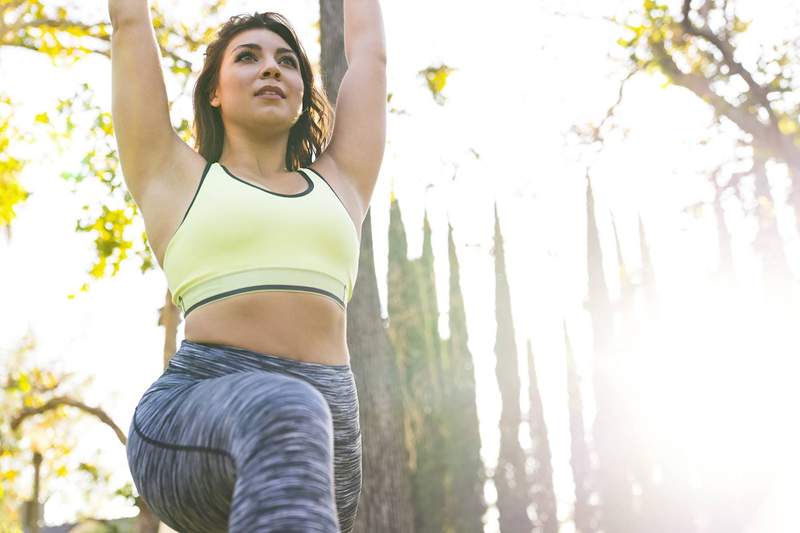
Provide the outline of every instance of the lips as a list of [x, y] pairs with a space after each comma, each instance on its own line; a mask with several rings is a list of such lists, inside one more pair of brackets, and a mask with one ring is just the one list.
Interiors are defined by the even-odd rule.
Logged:
[[285, 94], [280, 87], [267, 85], [259, 89], [255, 94], [256, 97], [262, 94], [269, 93], [277, 94], [283, 98], [285, 98]]

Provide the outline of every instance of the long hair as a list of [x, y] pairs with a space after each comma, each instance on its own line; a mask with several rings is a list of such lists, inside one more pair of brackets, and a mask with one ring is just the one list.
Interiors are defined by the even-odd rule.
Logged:
[[293, 171], [311, 164], [330, 141], [334, 111], [324, 92], [315, 86], [313, 72], [307, 56], [288, 20], [277, 12], [257, 12], [252, 15], [237, 15], [230, 18], [219, 30], [215, 39], [207, 46], [203, 68], [194, 87], [193, 99], [195, 148], [209, 163], [218, 161], [223, 150], [224, 130], [220, 109], [210, 104], [211, 93], [218, 82], [222, 58], [229, 43], [238, 33], [255, 28], [262, 28], [275, 32], [286, 41], [299, 58], [299, 65], [304, 86], [303, 113], [290, 130], [285, 160], [287, 170]]

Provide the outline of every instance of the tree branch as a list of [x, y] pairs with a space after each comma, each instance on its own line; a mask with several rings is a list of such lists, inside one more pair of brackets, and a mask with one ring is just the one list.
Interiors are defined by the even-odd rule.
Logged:
[[[749, 71], [743, 67], [743, 65], [734, 59], [734, 51], [730, 43], [724, 41], [715, 35], [705, 22], [703, 27], [697, 27], [691, 20], [689, 16], [691, 0], [684, 0], [682, 7], [683, 20], [679, 23], [686, 33], [705, 39], [717, 48], [722, 55], [724, 64], [728, 66], [732, 74], [739, 74], [745, 81], [758, 102], [768, 113], [772, 122], [778, 123], [770, 102], [767, 97], [767, 89], [756, 82]], [[707, 0], [703, 7], [710, 5]]]
[[720, 114], [725, 116], [733, 122], [743, 131], [748, 133], [761, 140], [772, 138], [772, 128], [766, 126], [759, 121], [756, 116], [732, 105], [719, 95], [713, 91], [708, 79], [699, 75], [685, 73], [679, 68], [665, 48], [662, 42], [652, 45], [652, 50], [662, 68], [670, 77], [674, 83], [690, 90], [697, 96], [710, 105]]
[[122, 431], [105, 411], [100, 408], [92, 407], [88, 406], [82, 402], [73, 398], [65, 396], [59, 396], [51, 399], [44, 404], [38, 407], [28, 408], [23, 409], [17, 416], [12, 419], [10, 426], [12, 430], [16, 430], [17, 428], [26, 418], [49, 411], [63, 405], [73, 406], [95, 416], [102, 422], [110, 427], [115, 433], [117, 437], [124, 446], [127, 442], [126, 434]]

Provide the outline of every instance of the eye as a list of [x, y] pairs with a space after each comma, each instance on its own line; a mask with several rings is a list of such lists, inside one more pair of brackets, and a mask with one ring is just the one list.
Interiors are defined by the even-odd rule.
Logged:
[[[237, 62], [248, 56], [252, 58], [256, 57], [250, 52], [242, 52], [237, 56], [236, 60]], [[288, 60], [290, 65], [296, 68], [297, 67], [297, 63], [292, 56], [286, 56], [281, 59], [283, 60]]]

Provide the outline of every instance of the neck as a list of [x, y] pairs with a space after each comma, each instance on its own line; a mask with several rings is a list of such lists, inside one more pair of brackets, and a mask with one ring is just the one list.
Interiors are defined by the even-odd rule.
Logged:
[[258, 138], [247, 135], [238, 135], [234, 132], [231, 136], [226, 131], [220, 162], [230, 168], [235, 168], [254, 177], [262, 177], [267, 178], [289, 172], [285, 163], [285, 156], [288, 144], [288, 132], [284, 131], [273, 137], [262, 135]]

